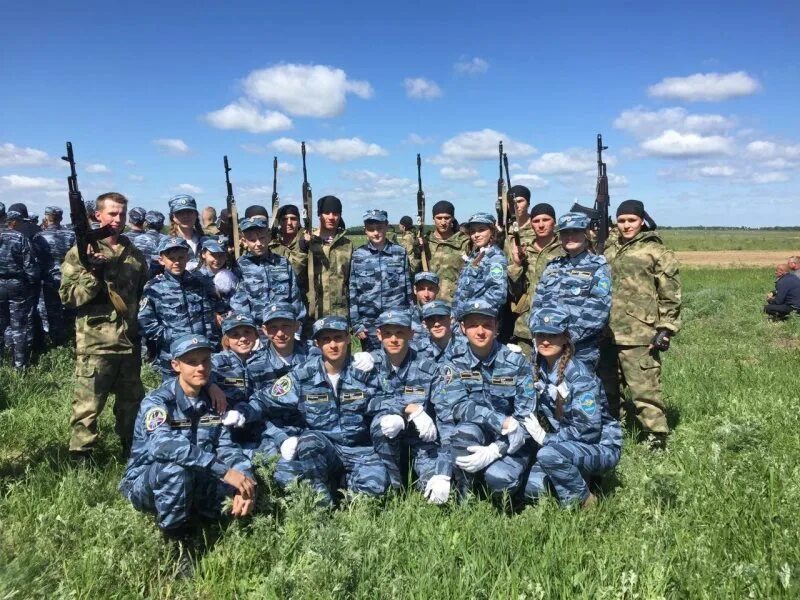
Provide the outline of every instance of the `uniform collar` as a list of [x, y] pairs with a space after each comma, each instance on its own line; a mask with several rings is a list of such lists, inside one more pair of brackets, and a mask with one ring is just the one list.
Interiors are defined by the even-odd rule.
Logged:
[[500, 344], [495, 340], [492, 348], [486, 359], [482, 360], [480, 359], [474, 354], [468, 341], [466, 343], [466, 355], [470, 362], [470, 366], [474, 368], [483, 365], [492, 366], [498, 354]]
[[206, 395], [205, 388], [201, 390], [195, 405], [191, 403], [180, 385], [176, 376], [173, 383], [173, 389], [175, 394], [176, 404], [183, 414], [190, 417], [196, 417], [201, 416], [209, 412], [209, 408], [210, 404]]

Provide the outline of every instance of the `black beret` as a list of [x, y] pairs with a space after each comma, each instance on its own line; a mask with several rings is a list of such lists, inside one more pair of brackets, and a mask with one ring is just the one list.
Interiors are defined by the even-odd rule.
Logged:
[[545, 214], [550, 216], [555, 220], [556, 217], [554, 208], [548, 203], [539, 203], [533, 207], [530, 214], [531, 218], [532, 218], [538, 215]]
[[634, 215], [643, 219], [646, 213], [642, 202], [634, 199], [629, 199], [622, 202], [618, 207], [616, 212], [616, 216], [625, 215]]
[[438, 214], [448, 214], [453, 217], [455, 209], [453, 204], [448, 201], [442, 200], [434, 204], [432, 210], [432, 214], [434, 217]]
[[319, 215], [323, 213], [331, 213], [342, 214], [342, 203], [337, 197], [330, 195], [318, 198], [317, 207], [317, 214]]
[[529, 202], [531, 197], [530, 191], [527, 187], [520, 185], [515, 185], [510, 188], [509, 192], [512, 194], [512, 198], [523, 197]]
[[411, 229], [413, 226], [413, 222], [411, 218], [411, 217], [406, 215], [401, 218], [399, 222], [402, 225], [407, 229]]
[[300, 212], [297, 206], [291, 204], [287, 204], [282, 206], [278, 209], [276, 217], [278, 221], [282, 220], [284, 216], [291, 214], [299, 218], [300, 216]]

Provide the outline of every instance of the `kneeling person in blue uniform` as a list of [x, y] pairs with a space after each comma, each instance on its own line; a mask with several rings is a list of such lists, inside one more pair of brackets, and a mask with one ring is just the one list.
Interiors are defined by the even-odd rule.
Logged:
[[220, 516], [222, 502], [229, 497], [233, 497], [232, 514], [236, 518], [249, 515], [253, 511], [256, 489], [250, 463], [222, 424], [220, 416], [213, 408], [206, 390], [211, 374], [211, 343], [202, 335], [190, 334], [176, 338], [171, 347], [173, 370], [177, 375], [146, 396], [141, 405], [135, 425], [132, 451], [119, 489], [138, 511], [155, 513], [159, 527], [167, 538], [180, 541], [189, 537], [191, 517], [216, 518]]

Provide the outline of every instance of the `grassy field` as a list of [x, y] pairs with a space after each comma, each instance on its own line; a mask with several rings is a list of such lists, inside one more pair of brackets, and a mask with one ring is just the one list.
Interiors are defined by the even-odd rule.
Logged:
[[769, 270], [697, 270], [685, 273], [685, 328], [666, 357], [665, 384], [673, 431], [667, 451], [658, 454], [628, 439], [616, 474], [605, 479], [601, 505], [592, 512], [562, 511], [550, 500], [512, 515], [484, 500], [430, 507], [414, 494], [375, 501], [356, 499], [335, 511], [316, 510], [303, 489], [286, 496], [262, 494], [260, 514], [248, 522], [206, 528], [207, 549], [192, 580], [173, 581], [166, 547], [149, 517], [136, 513], [115, 490], [122, 471], [108, 410], [103, 418], [104, 441], [95, 468], [75, 467], [66, 458], [68, 404], [72, 393], [70, 352], [50, 352], [23, 380], [4, 367], [0, 374], [0, 598], [512, 598], [796, 598], [800, 596], [800, 462], [800, 405], [797, 373], [800, 320], [772, 325], [759, 314], [763, 293], [773, 284]]
[[757, 251], [784, 250], [788, 253], [800, 253], [800, 231], [744, 230], [714, 230], [666, 229], [660, 231], [661, 237], [669, 247], [676, 251], [707, 251], [744, 250]]

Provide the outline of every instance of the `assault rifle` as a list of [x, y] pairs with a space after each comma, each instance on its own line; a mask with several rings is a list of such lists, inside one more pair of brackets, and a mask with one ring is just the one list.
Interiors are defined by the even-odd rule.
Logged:
[[578, 203], [573, 204], [571, 211], [585, 214], [594, 222], [596, 230], [595, 252], [602, 255], [607, 240], [610, 223], [609, 216], [609, 205], [610, 201], [606, 163], [602, 159], [602, 152], [608, 148], [602, 144], [602, 134], [597, 134], [597, 167], [598, 171], [595, 202], [593, 208], [586, 207]]
[[276, 155], [273, 161], [273, 184], [271, 212], [272, 217], [271, 218], [270, 228], [274, 237], [277, 233], [278, 224], [276, 224], [277, 220], [277, 214], [279, 207], [279, 197], [277, 191], [277, 178], [278, 160]]
[[304, 140], [301, 144], [301, 150], [303, 170], [303, 182], [301, 191], [303, 200], [302, 211], [303, 225], [305, 232], [308, 236], [308, 294], [309, 314], [313, 318], [317, 318], [316, 312], [316, 284], [314, 258], [312, 247], [313, 236], [312, 221], [313, 208], [312, 203], [312, 188], [308, 181], [306, 161], [306, 148]]
[[503, 176], [503, 158], [504, 154], [503, 149], [503, 142], [499, 141], [499, 176], [497, 182], [497, 198], [495, 205], [498, 225], [505, 223], [505, 219], [506, 205], [505, 201], [506, 197], [506, 183]]
[[506, 184], [506, 198], [505, 219], [504, 226], [506, 235], [511, 234], [515, 243], [522, 253], [522, 245], [519, 232], [519, 227], [516, 215], [516, 203], [511, 190], [511, 186], [507, 154], [503, 153], [503, 164], [505, 172]]
[[418, 185], [417, 200], [417, 218], [418, 234], [421, 241], [421, 257], [423, 270], [428, 272], [428, 264], [427, 249], [424, 234], [425, 196], [422, 186], [421, 173], [421, 157], [418, 152], [417, 157]]
[[237, 208], [232, 186], [229, 177], [230, 169], [227, 154], [224, 157], [224, 164], [227, 192], [226, 205], [230, 214], [231, 224], [231, 235], [229, 239], [229, 249], [232, 245], [235, 259], [236, 257], [237, 261], [240, 255], [239, 224]]

